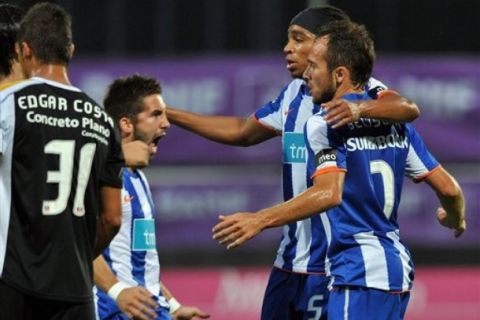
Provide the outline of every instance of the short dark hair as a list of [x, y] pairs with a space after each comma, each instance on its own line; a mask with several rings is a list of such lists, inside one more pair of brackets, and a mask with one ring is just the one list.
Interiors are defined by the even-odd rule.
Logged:
[[15, 45], [17, 34], [23, 14], [23, 10], [18, 7], [10, 4], [0, 4], [0, 76], [4, 77], [10, 75], [12, 71], [12, 63], [17, 57], [15, 49]]
[[18, 33], [18, 42], [26, 42], [31, 47], [35, 57], [42, 63], [55, 63], [68, 64], [71, 58], [71, 47], [73, 43], [72, 39], [71, 20], [71, 16], [61, 7], [55, 4], [45, 2], [34, 5], [28, 10], [20, 25], [20, 29]]
[[149, 77], [138, 75], [134, 75], [116, 79], [109, 87], [104, 102], [104, 106], [106, 110], [117, 123], [122, 117], [127, 117], [133, 121], [136, 121], [137, 114], [143, 111], [143, 98], [153, 94], [161, 94], [162, 92], [161, 84], [156, 79]]
[[319, 28], [323, 25], [331, 21], [347, 20], [350, 21], [349, 16], [342, 10], [336, 7], [329, 5], [318, 6], [310, 7], [300, 12], [290, 21], [290, 25], [297, 25], [302, 27], [313, 33]]
[[365, 26], [349, 21], [336, 21], [330, 22], [320, 27], [317, 33], [317, 39], [323, 36], [329, 36], [326, 55], [326, 59], [329, 70], [331, 71], [340, 66], [346, 66], [350, 71], [353, 84], [364, 86], [368, 81], [371, 76], [375, 59], [375, 54], [374, 43]]

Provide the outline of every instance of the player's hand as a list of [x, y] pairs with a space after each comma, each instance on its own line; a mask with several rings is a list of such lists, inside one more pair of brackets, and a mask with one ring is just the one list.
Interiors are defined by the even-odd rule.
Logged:
[[338, 128], [349, 123], [353, 123], [359, 119], [361, 115], [361, 107], [359, 103], [343, 100], [345, 99], [337, 99], [322, 104], [322, 108], [326, 111], [326, 115], [324, 117], [325, 121], [334, 128]]
[[446, 212], [444, 208], [440, 207], [437, 210], [437, 219], [441, 225], [450, 229], [454, 229], [454, 235], [456, 238], [462, 235], [463, 233], [466, 229], [466, 223], [465, 219], [458, 220], [457, 218], [453, 217]]
[[125, 159], [126, 165], [132, 167], [144, 167], [148, 166], [152, 155], [156, 150], [152, 150], [152, 146], [147, 145], [144, 141], [136, 140], [135, 141], [129, 142], [122, 145], [123, 154]]
[[259, 215], [248, 212], [240, 212], [228, 216], [220, 215], [219, 218], [220, 222], [212, 228], [213, 235], [213, 239], [218, 241], [219, 244], [226, 245], [228, 250], [239, 246], [255, 236], [262, 231], [263, 227], [260, 220]]
[[206, 319], [210, 317], [210, 315], [199, 309], [195, 307], [183, 306], [182, 305], [179, 309], [172, 314], [172, 319], [175, 320], [188, 320], [192, 319], [196, 317], [202, 319]]
[[136, 319], [147, 320], [155, 319], [157, 316], [155, 309], [158, 305], [152, 297], [152, 295], [149, 291], [142, 287], [133, 287], [122, 290], [118, 296], [116, 301], [120, 310], [126, 314], [130, 318]]

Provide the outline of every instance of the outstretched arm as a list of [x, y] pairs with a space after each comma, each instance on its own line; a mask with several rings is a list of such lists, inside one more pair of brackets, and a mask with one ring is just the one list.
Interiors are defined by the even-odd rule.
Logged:
[[167, 109], [167, 116], [170, 122], [182, 128], [197, 134], [210, 140], [225, 144], [239, 146], [247, 146], [254, 145], [269, 139], [277, 135], [275, 131], [260, 125], [253, 116], [245, 118], [230, 116], [219, 116], [201, 115], [194, 113], [180, 110], [169, 106]]
[[437, 196], [441, 203], [441, 207], [437, 209], [437, 218], [440, 224], [446, 227], [454, 230], [454, 236], [459, 237], [466, 230], [465, 209], [465, 204], [463, 192], [457, 181], [443, 167], [439, 167], [428, 176], [425, 180], [428, 185], [435, 191]]
[[400, 95], [393, 91], [387, 91], [377, 99], [373, 100], [357, 101], [354, 102], [341, 99], [335, 100], [322, 104], [322, 106], [327, 112], [326, 116], [324, 117], [328, 124], [331, 124], [334, 129], [356, 121], [360, 118], [370, 118], [387, 121], [400, 123], [411, 122], [417, 118], [420, 114], [418, 107], [415, 103]]
[[203, 319], [209, 318], [211, 316], [196, 307], [185, 306], [181, 305], [172, 295], [168, 288], [161, 282], [160, 284], [161, 290], [163, 294], [167, 300], [170, 306], [170, 312], [173, 320], [188, 320], [192, 319], [196, 317]]
[[267, 228], [282, 226], [291, 222], [302, 220], [311, 216], [325, 211], [340, 204], [342, 200], [343, 186], [345, 177], [345, 173], [336, 171], [319, 175], [314, 178], [314, 185], [290, 200], [272, 207], [261, 210], [255, 213], [245, 212], [241, 212], [226, 216], [220, 215], [221, 222], [214, 226], [213, 230], [213, 238], [223, 244], [229, 249], [237, 247], [255, 236], [262, 231]]

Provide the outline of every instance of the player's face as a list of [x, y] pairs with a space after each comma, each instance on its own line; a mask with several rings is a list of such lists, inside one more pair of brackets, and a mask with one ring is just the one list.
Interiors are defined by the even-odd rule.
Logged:
[[165, 136], [170, 124], [166, 115], [166, 105], [161, 95], [157, 94], [153, 94], [145, 97], [143, 101], [144, 110], [139, 113], [138, 112], [133, 134], [134, 140], [140, 140], [146, 143], [152, 147], [152, 157], [156, 151], [156, 146], [159, 140]]
[[287, 69], [290, 73], [292, 78], [301, 78], [307, 66], [307, 57], [310, 50], [313, 44], [315, 38], [314, 34], [304, 28], [297, 25], [291, 25], [288, 29], [288, 39], [287, 43], [284, 48], [285, 57], [287, 64]]
[[325, 60], [325, 56], [327, 49], [328, 42], [326, 38], [322, 38], [315, 41], [311, 51], [308, 56], [308, 66], [304, 74], [304, 78], [307, 82], [314, 104], [320, 104], [332, 100], [335, 94], [336, 86], [333, 75], [328, 69], [327, 61]]

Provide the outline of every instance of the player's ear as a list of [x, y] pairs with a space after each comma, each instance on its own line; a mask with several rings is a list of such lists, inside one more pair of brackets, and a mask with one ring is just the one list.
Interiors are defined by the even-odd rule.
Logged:
[[337, 67], [334, 71], [335, 82], [339, 85], [343, 83], [349, 75], [349, 72], [347, 68], [343, 66], [339, 66], [341, 67]]
[[33, 52], [30, 46], [25, 42], [17, 42], [15, 45], [16, 52], [18, 57], [22, 57], [22, 59], [27, 60], [31, 59]]
[[122, 137], [126, 137], [133, 133], [134, 129], [133, 123], [131, 121], [128, 117], [121, 117], [119, 121], [119, 126], [121, 133]]
[[73, 57], [75, 50], [75, 46], [72, 42], [69, 46], [69, 58], [71, 59]]

